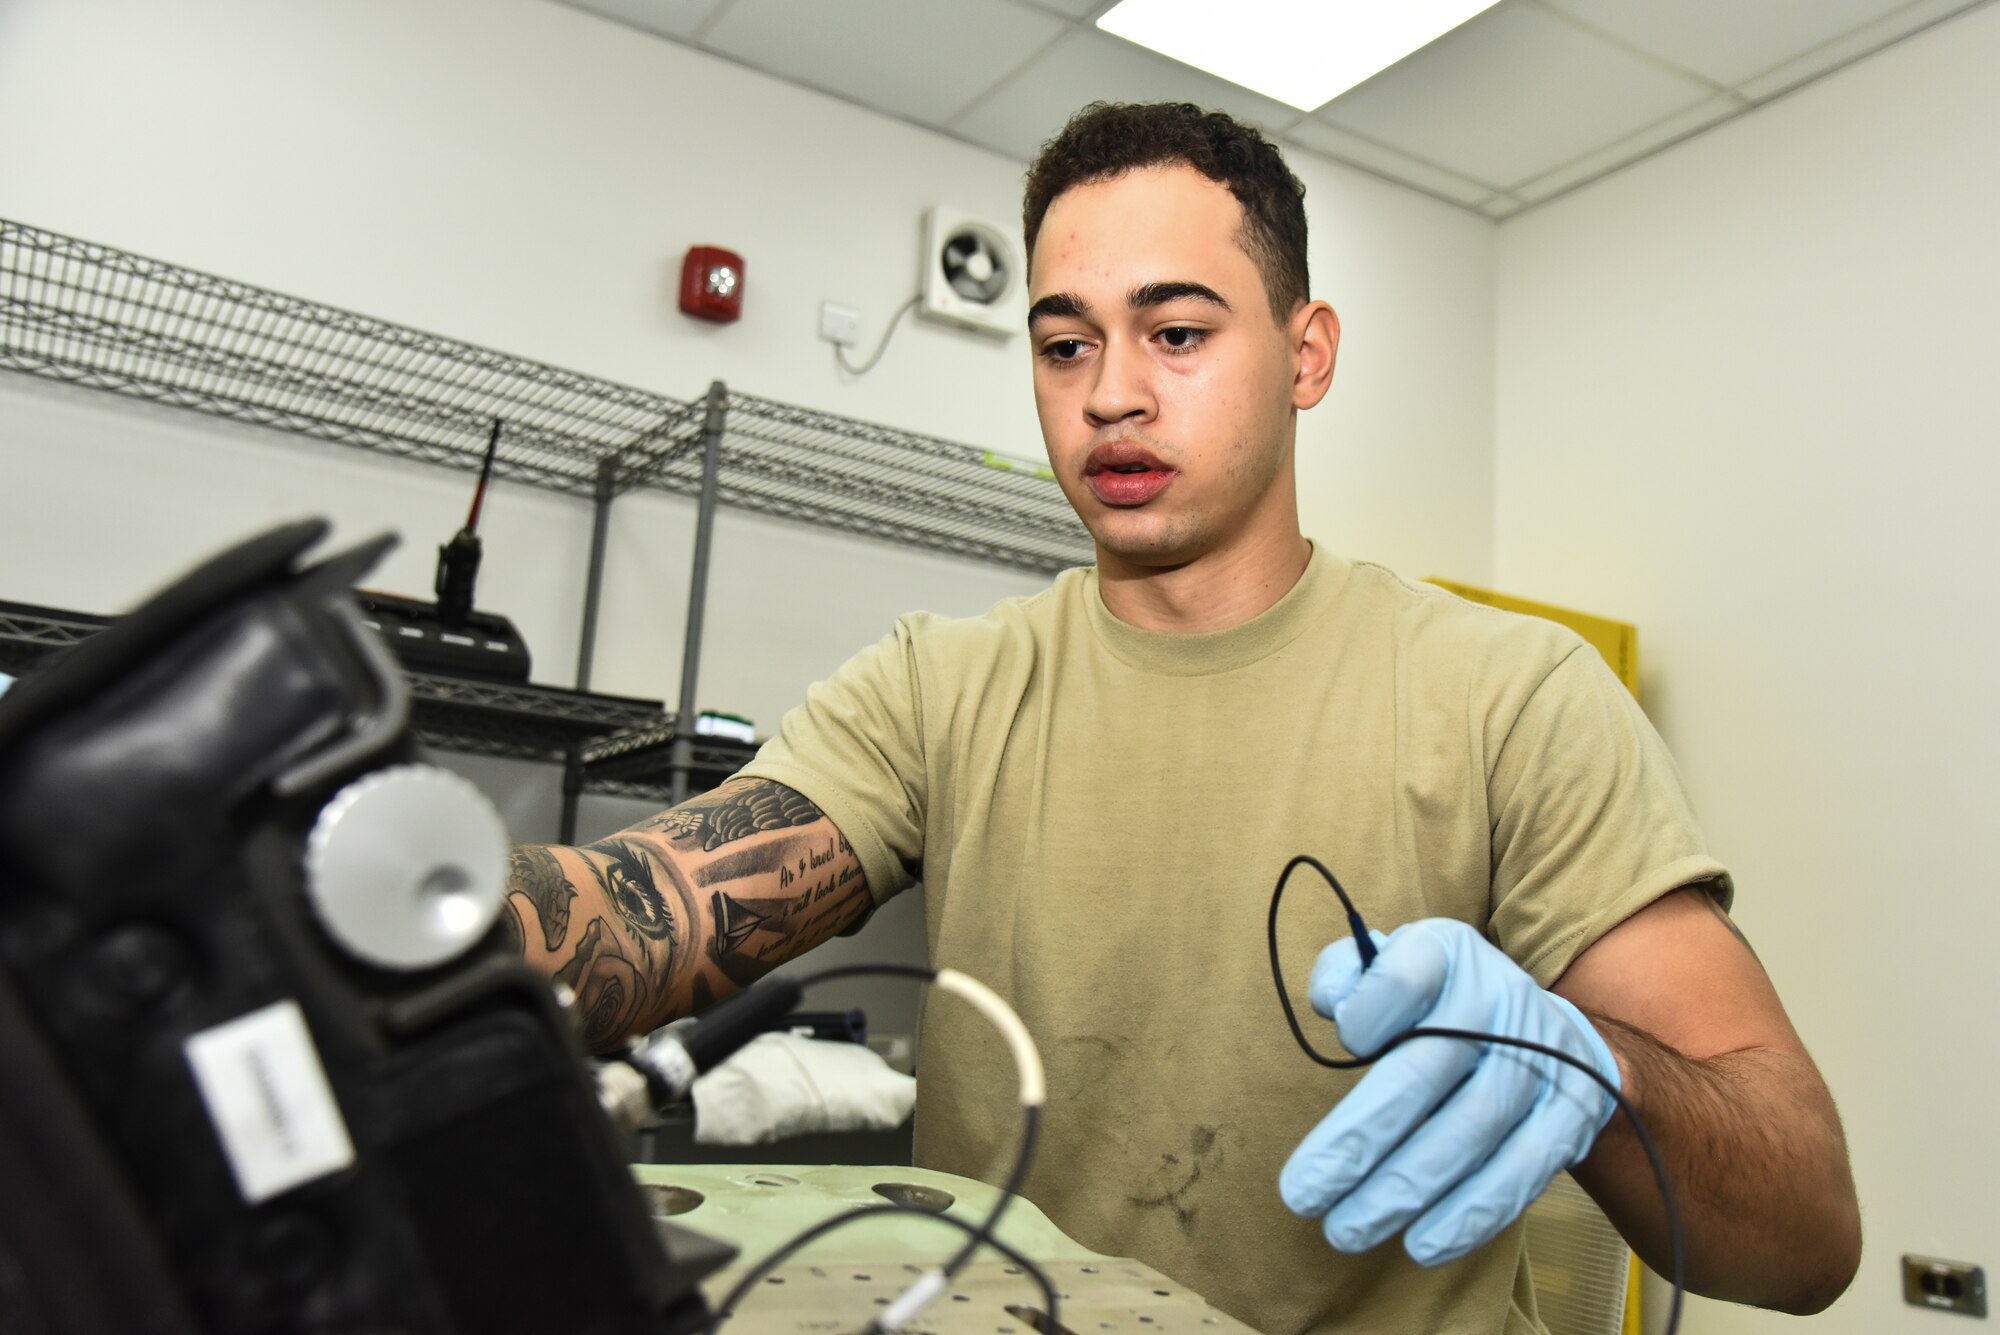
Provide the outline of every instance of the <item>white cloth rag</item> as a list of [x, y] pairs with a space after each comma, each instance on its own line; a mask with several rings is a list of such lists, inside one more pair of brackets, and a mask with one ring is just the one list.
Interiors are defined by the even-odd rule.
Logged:
[[753, 1145], [813, 1132], [894, 1129], [909, 1117], [914, 1105], [916, 1080], [891, 1069], [880, 1056], [861, 1044], [815, 1040], [779, 1031], [761, 1035], [693, 1084], [691, 1093], [696, 1115], [695, 1141], [702, 1144]]

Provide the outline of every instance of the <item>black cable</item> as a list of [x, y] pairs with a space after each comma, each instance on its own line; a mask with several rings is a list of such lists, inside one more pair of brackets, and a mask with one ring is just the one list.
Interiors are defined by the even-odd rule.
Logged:
[[1024, 1108], [1024, 1126], [1014, 1165], [1000, 1195], [978, 1230], [946, 1265], [943, 1272], [947, 1278], [954, 1278], [970, 1260], [983, 1241], [995, 1239], [998, 1221], [1006, 1208], [1018, 1195], [1026, 1177], [1038, 1141], [1041, 1109], [1033, 1106]]
[[1315, 1062], [1330, 1069], [1349, 1070], [1371, 1066], [1408, 1041], [1425, 1037], [1504, 1045], [1547, 1056], [1581, 1071], [1607, 1092], [1630, 1123], [1659, 1186], [1670, 1235], [1672, 1299], [1664, 1335], [1677, 1335], [1685, 1290], [1685, 1251], [1681, 1213], [1662, 1155], [1639, 1113], [1618, 1087], [1591, 1064], [1559, 1049], [1525, 1039], [1454, 1028], [1415, 1027], [1395, 1036], [1374, 1053], [1364, 1057], [1336, 1059], [1317, 1052], [1305, 1036], [1285, 987], [1280, 964], [1277, 929], [1279, 905], [1290, 874], [1301, 864], [1310, 865], [1329, 883], [1345, 909], [1365, 966], [1377, 953], [1363, 921], [1337, 877], [1315, 858], [1302, 854], [1288, 861], [1274, 888], [1268, 922], [1268, 939], [1273, 978], [1287, 1022], [1300, 1048]]
[[936, 980], [936, 971], [926, 966], [883, 963], [835, 966], [803, 976], [798, 981], [802, 990], [820, 983], [855, 976], [890, 976], [911, 978], [928, 983]]
[[[942, 1222], [976, 1236], [979, 1227], [958, 1217], [906, 1204], [884, 1203], [857, 1207], [823, 1221], [805, 1230], [759, 1262], [740, 1280], [719, 1305], [706, 1330], [711, 1335], [734, 1314], [737, 1305], [770, 1272], [804, 1247], [837, 1228], [876, 1215], [905, 1213]], [[1031, 1277], [1041, 1291], [1050, 1329], [1057, 1329], [1057, 1292], [1045, 1271], [1019, 1251], [996, 1238], [985, 1238], [984, 1245], [990, 1245]]]

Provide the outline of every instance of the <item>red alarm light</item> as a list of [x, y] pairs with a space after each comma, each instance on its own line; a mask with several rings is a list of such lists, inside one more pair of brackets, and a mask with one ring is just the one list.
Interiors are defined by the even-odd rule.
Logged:
[[682, 269], [679, 303], [680, 311], [697, 318], [718, 322], [732, 322], [740, 318], [744, 280], [744, 260], [738, 255], [719, 246], [694, 246], [688, 250]]

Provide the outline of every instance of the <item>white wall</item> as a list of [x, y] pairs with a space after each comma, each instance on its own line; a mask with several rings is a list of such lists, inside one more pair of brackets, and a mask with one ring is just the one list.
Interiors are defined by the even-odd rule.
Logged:
[[[2000, 7], [1976, 11], [1500, 230], [1495, 572], [1502, 587], [1637, 621], [1649, 708], [1682, 762], [1715, 848], [1738, 874], [1738, 914], [1825, 1071], [1846, 1118], [1865, 1216], [1867, 1255], [1853, 1290], [1812, 1329], [1861, 1335], [1934, 1332], [1955, 1320], [1901, 1304], [1898, 1265], [1905, 1251], [2000, 1265], [1993, 1019], [2000, 1014], [1993, 763], [2000, 736], [1990, 677], [2000, 642], [1987, 589], [2000, 569], [2000, 465], [1993, 312], [2000, 308], [1999, 183], [1991, 133], [2000, 120]], [[1791, 1330], [1786, 1318], [1698, 1303], [1685, 1323], [1691, 1335]]]
[[1379, 561], [1412, 577], [1441, 576], [1482, 585], [1490, 583], [1492, 555], [1493, 429], [1496, 228], [1483, 218], [1293, 151], [1288, 160], [1307, 187], [1314, 294], [1333, 303], [1344, 327], [1334, 384], [1326, 401], [1300, 418], [1298, 465], [1302, 522], [1308, 535], [1345, 555]]

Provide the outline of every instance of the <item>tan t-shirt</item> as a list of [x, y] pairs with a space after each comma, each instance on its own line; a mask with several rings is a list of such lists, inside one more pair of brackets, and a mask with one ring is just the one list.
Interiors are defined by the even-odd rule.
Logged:
[[[824, 810], [858, 851], [878, 902], [921, 878], [931, 958], [990, 984], [1018, 1010], [1042, 1049], [1051, 1089], [1043, 1139], [1025, 1194], [1092, 1250], [1142, 1259], [1258, 1330], [1526, 1335], [1538, 1330], [1518, 1226], [1475, 1255], [1431, 1272], [1415, 1267], [1396, 1240], [1360, 1257], [1342, 1256], [1280, 1203], [1276, 1176], [1295, 1144], [1358, 1077], [1317, 1067], [1295, 1047], [1274, 994], [1265, 935], [1273, 881], [1291, 855], [1311, 852], [1334, 870], [1374, 929], [1440, 915], [1475, 923], [1546, 986], [1596, 937], [1666, 891], [1703, 881], [1727, 898], [1727, 873], [1706, 852], [1670, 757], [1629, 696], [1589, 646], [1555, 624], [1492, 610], [1316, 550], [1301, 581], [1275, 606], [1241, 627], [1201, 636], [1150, 633], [1119, 622], [1102, 605], [1094, 570], [1067, 571], [1047, 590], [967, 620], [915, 614], [812, 690], [745, 772], [794, 787]], [[921, 1040], [916, 1152], [920, 1165], [997, 1181], [1005, 1175], [1019, 1131], [1015, 1078], [1006, 1047], [970, 1008], [944, 998], [927, 1007]], [[1319, 1047], [1334, 1048], [1333, 1026], [1310, 1015], [1304, 989], [1317, 950], [1348, 932], [1330, 890], [1303, 872], [1287, 892], [1280, 933], [1288, 986]]]

